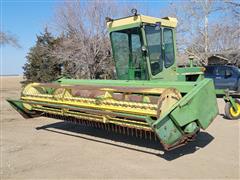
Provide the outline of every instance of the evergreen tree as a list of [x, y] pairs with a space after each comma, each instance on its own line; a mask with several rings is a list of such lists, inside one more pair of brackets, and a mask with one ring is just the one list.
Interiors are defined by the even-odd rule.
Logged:
[[54, 38], [48, 31], [46, 27], [43, 33], [38, 36], [37, 35], [37, 40], [35, 46], [30, 49], [30, 51], [26, 57], [27, 59], [27, 63], [23, 66], [24, 72], [24, 76], [27, 82], [49, 82], [55, 80], [60, 76], [61, 72], [60, 63], [56, 57], [52, 53], [52, 52], [57, 45], [59, 41], [59, 38]]

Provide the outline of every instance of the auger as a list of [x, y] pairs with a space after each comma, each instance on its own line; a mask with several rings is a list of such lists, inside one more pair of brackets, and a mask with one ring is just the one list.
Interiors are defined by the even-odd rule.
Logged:
[[161, 18], [156, 18], [137, 14], [135, 9], [133, 16], [126, 17], [119, 19], [106, 18], [107, 23], [107, 27], [109, 31], [113, 55], [116, 67], [117, 80], [92, 80], [72, 79], [62, 78], [54, 82], [48, 83], [33, 83], [26, 85], [23, 89], [19, 100], [7, 100], [24, 118], [32, 118], [42, 116], [50, 117], [85, 126], [100, 128], [130, 136], [152, 140], [159, 140], [167, 151], [185, 144], [189, 141], [192, 141], [200, 129], [206, 129], [214, 119], [218, 113], [215, 91], [212, 80], [204, 78], [203, 74], [204, 68], [191, 66], [190, 67], [180, 68], [176, 66], [176, 50], [175, 29], [177, 24], [177, 20], [171, 17]]

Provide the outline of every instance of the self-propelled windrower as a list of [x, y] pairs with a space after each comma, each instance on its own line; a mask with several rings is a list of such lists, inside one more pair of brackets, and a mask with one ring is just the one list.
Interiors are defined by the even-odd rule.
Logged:
[[203, 78], [203, 69], [200, 67], [194, 67], [178, 68], [176, 65], [176, 49], [175, 30], [177, 23], [177, 19], [168, 17], [164, 18], [157, 18], [141, 15], [135, 13], [133, 16], [117, 19], [106, 18], [111, 41], [113, 55], [116, 67], [117, 80], [94, 80], [66, 79], [62, 78], [55, 82], [49, 83], [31, 83], [24, 87], [19, 100], [7, 100], [24, 118], [31, 118], [41, 116], [46, 116], [95, 127], [98, 127], [119, 132], [125, 134], [154, 139], [159, 139], [166, 150], [172, 149], [185, 144], [196, 136], [200, 129], [206, 129], [218, 114], [218, 110], [214, 88], [212, 80]]

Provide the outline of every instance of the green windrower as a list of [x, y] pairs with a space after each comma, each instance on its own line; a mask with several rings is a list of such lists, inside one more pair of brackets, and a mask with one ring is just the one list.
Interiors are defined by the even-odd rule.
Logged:
[[204, 68], [192, 66], [183, 68], [176, 67], [176, 46], [175, 29], [177, 24], [177, 20], [171, 17], [161, 18], [156, 18], [137, 14], [136, 9], [133, 16], [117, 19], [106, 18], [108, 29], [110, 33], [110, 37], [113, 55], [116, 67], [117, 80], [87, 80], [62, 78], [52, 83], [31, 83], [24, 87], [19, 100], [7, 100], [24, 118], [31, 118], [41, 116], [50, 117], [84, 125], [116, 132], [127, 135], [152, 140], [159, 140], [165, 149], [168, 150], [181, 146], [192, 140], [201, 129], [206, 129], [215, 118], [218, 113], [215, 91], [213, 81], [209, 79], [204, 79], [203, 74]]

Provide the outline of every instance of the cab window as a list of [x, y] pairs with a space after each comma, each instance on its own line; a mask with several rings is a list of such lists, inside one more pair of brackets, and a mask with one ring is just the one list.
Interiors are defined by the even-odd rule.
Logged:
[[174, 64], [175, 57], [174, 48], [173, 33], [172, 29], [166, 28], [165, 27], [163, 31], [164, 47], [164, 66], [167, 68]]
[[162, 71], [162, 56], [161, 49], [162, 51], [161, 42], [161, 30], [159, 26], [145, 26], [145, 30], [148, 47], [148, 51], [150, 62], [152, 75], [155, 75]]

